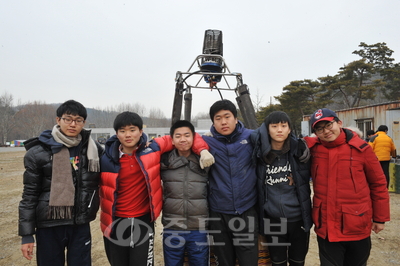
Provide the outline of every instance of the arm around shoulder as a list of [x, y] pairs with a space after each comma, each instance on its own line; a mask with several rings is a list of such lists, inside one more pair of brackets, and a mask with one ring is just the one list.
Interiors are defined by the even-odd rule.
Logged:
[[200, 155], [201, 151], [205, 150], [209, 150], [209, 147], [205, 140], [201, 137], [201, 135], [197, 133], [195, 133], [193, 142], [192, 151], [197, 154]]
[[[165, 136], [154, 138], [153, 140], [159, 148], [162, 154], [163, 153], [168, 152], [174, 149], [174, 147], [172, 143], [172, 139], [170, 135], [163, 135]], [[152, 145], [151, 143], [150, 146]]]

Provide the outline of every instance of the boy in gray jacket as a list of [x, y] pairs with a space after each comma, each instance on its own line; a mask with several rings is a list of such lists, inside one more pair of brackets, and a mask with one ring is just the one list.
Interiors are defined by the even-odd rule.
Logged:
[[163, 154], [161, 161], [161, 176], [163, 183], [164, 200], [163, 205], [163, 213], [162, 222], [164, 226], [163, 240], [164, 258], [165, 265], [183, 265], [185, 251], [187, 252], [190, 265], [203, 266], [208, 265], [209, 255], [209, 251], [206, 228], [206, 221], [208, 217], [207, 190], [207, 181], [208, 183], [207, 169], [201, 169], [199, 161], [199, 156], [193, 153], [191, 149], [195, 132], [194, 127], [189, 121], [179, 120], [171, 127], [170, 132], [175, 149], [170, 152]]

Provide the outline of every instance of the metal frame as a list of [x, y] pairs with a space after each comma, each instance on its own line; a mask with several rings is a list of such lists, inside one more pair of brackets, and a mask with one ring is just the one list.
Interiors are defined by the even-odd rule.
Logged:
[[[190, 121], [191, 119], [192, 94], [191, 92], [192, 88], [203, 89], [216, 89], [219, 93], [222, 100], [223, 98], [221, 92], [222, 90], [229, 91], [234, 91], [236, 95], [236, 100], [241, 111], [246, 127], [254, 129], [258, 126], [256, 119], [254, 110], [247, 85], [243, 84], [242, 73], [231, 73], [224, 59], [221, 55], [211, 54], [203, 54], [196, 57], [196, 58], [190, 66], [187, 72], [177, 71], [175, 80], [176, 82], [174, 102], [173, 106], [171, 124], [173, 124], [180, 119], [182, 110], [182, 102], [185, 101], [184, 119]], [[201, 71], [201, 65], [205, 62], [221, 62], [222, 72], [209, 72]], [[204, 79], [204, 75], [217, 76], [222, 76], [221, 81], [207, 83]], [[236, 87], [231, 86], [227, 78], [228, 77], [236, 77]], [[195, 83], [188, 82], [194, 79], [194, 77], [198, 77], [197, 78]], [[192, 71], [195, 66], [200, 70]]]
[[[231, 73], [223, 57], [219, 55], [204, 54], [196, 57], [196, 58], [193, 62], [189, 68], [187, 72], [177, 71], [175, 81], [178, 83], [182, 83], [190, 90], [191, 88], [206, 89], [230, 90], [235, 91], [238, 97], [237, 88], [243, 84], [242, 75], [241, 73]], [[203, 61], [217, 61], [214, 59], [219, 59], [222, 63], [222, 73], [216, 72], [202, 72], [201, 70], [195, 71], [191, 71], [195, 66], [200, 70]], [[218, 84], [224, 86], [222, 87], [213, 85], [204, 81], [204, 75], [217, 75], [222, 76], [222, 80]], [[236, 84], [235, 89], [231, 87], [226, 77], [236, 77]], [[188, 79], [193, 76], [199, 76], [195, 85], [191, 85], [188, 81]], [[204, 86], [199, 86], [202, 84], [208, 84], [208, 87]]]

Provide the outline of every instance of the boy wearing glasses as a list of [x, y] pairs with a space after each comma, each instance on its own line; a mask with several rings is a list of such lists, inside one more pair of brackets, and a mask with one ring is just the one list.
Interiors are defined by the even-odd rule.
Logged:
[[22, 238], [21, 250], [25, 258], [31, 260], [33, 256], [34, 244], [34, 235], [36, 235], [36, 253], [37, 265], [44, 266], [65, 266], [65, 250], [67, 250], [67, 264], [91, 266], [91, 236], [89, 222], [95, 219], [99, 204], [99, 192], [100, 170], [99, 159], [103, 152], [103, 148], [90, 137], [91, 132], [83, 128], [87, 117], [86, 109], [81, 103], [71, 100], [63, 103], [56, 111], [56, 124], [52, 130], [46, 130], [38, 137], [29, 140], [24, 143], [27, 152], [24, 158], [25, 173], [23, 178], [24, 186], [22, 199], [19, 205], [19, 234]]
[[371, 147], [354, 132], [342, 127], [342, 122], [332, 110], [324, 108], [315, 111], [310, 120], [315, 137], [304, 137], [312, 154], [311, 172], [314, 192], [312, 214], [318, 241], [321, 266], [340, 265], [366, 265], [371, 250], [371, 230], [377, 233], [384, 229], [384, 223], [390, 220], [389, 207], [389, 197], [387, 189], [385, 176]]

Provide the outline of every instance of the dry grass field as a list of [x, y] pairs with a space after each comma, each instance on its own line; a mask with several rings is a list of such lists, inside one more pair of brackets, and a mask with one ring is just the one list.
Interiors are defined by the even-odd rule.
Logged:
[[[36, 265], [35, 259], [29, 261], [22, 257], [20, 250], [20, 238], [17, 234], [18, 222], [18, 204], [21, 198], [22, 190], [23, 157], [26, 152], [11, 148], [9, 148], [4, 152], [0, 152], [0, 253], [0, 265], [5, 265], [9, 266], [14, 265], [20, 266], [27, 265]], [[385, 230], [378, 234], [372, 233], [372, 241], [373, 245], [371, 255], [368, 264], [374, 266], [400, 265], [400, 194], [391, 193], [391, 222], [387, 223]], [[92, 233], [92, 249], [93, 265], [96, 266], [108, 265], [103, 246], [102, 234], [100, 230], [99, 221], [97, 220], [91, 223]], [[312, 233], [309, 252], [307, 256], [306, 266], [315, 266], [319, 265], [318, 254], [318, 249], [314, 233]], [[163, 265], [162, 251], [161, 246], [161, 233], [162, 226], [158, 223], [156, 230], [156, 244], [155, 249], [156, 261], [156, 265]]]

